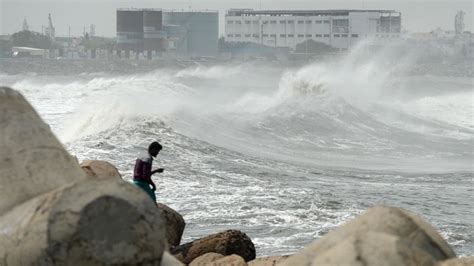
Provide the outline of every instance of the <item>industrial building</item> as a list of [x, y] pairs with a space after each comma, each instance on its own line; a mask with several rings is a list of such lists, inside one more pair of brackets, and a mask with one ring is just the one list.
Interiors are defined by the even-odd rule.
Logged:
[[149, 59], [159, 56], [164, 52], [171, 52], [177, 54], [189, 56], [215, 56], [218, 52], [218, 13], [213, 11], [197, 12], [169, 11], [163, 11], [159, 9], [117, 9], [117, 48], [119, 56], [130, 57], [131, 53], [137, 58], [142, 54]]
[[146, 54], [147, 58], [151, 58], [158, 53], [163, 51], [167, 48], [166, 41], [166, 33], [162, 30], [163, 26], [162, 21], [163, 14], [162, 10], [154, 9], [117, 9], [117, 49], [120, 56], [122, 56], [122, 50], [125, 54], [124, 56], [128, 58], [130, 55], [130, 51], [134, 53], [135, 57], [142, 53]]
[[287, 47], [294, 50], [296, 45], [309, 40], [323, 43], [337, 49], [346, 49], [363, 38], [371, 38], [380, 42], [387, 42], [400, 37], [401, 27], [401, 13], [391, 10], [269, 10], [257, 11], [250, 9], [230, 9], [225, 16], [225, 25], [226, 41], [233, 42], [250, 42], [275, 47]]

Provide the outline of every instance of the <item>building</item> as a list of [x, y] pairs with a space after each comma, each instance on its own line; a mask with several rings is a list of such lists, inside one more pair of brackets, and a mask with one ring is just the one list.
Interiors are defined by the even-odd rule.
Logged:
[[123, 50], [125, 54], [122, 56], [129, 57], [132, 52], [137, 59], [142, 52], [149, 60], [158, 53], [166, 50], [166, 33], [162, 30], [163, 28], [162, 20], [163, 14], [162, 10], [156, 9], [117, 9], [117, 47], [118, 53], [121, 57]]
[[215, 56], [218, 52], [218, 21], [219, 17], [217, 11], [165, 11], [163, 17], [163, 22], [165, 25], [169, 37], [172, 41], [170, 47], [173, 47], [177, 53], [192, 56]]
[[195, 11], [191, 12], [177, 11], [164, 11], [157, 9], [117, 9], [117, 46], [118, 54], [127, 58], [132, 54], [138, 59], [142, 53], [149, 59], [159, 56], [163, 52], [168, 51], [187, 56], [213, 56], [218, 54], [218, 12], [210, 11]]
[[288, 47], [295, 50], [296, 45], [311, 39], [339, 49], [346, 49], [363, 38], [372, 38], [380, 42], [387, 42], [400, 37], [401, 27], [401, 13], [391, 10], [269, 10], [257, 11], [250, 9], [230, 9], [225, 16], [225, 32], [226, 41], [233, 42], [251, 42], [276, 47]]

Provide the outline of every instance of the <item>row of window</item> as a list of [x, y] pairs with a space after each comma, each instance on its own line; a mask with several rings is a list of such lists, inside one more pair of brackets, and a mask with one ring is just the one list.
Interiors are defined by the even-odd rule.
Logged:
[[[283, 24], [295, 24], [295, 22], [298, 24], [312, 24], [313, 22], [314, 21], [310, 20], [300, 20], [296, 21], [292, 20], [283, 20], [278, 23]], [[328, 24], [331, 22], [328, 20], [317, 20], [313, 23], [316, 24]], [[242, 21], [238, 20], [234, 21], [232, 20], [228, 20], [227, 24], [242, 24]], [[264, 24], [277, 24], [277, 20], [273, 20], [269, 21], [265, 20], [261, 22]], [[257, 24], [260, 22], [256, 20], [251, 21], [249, 20], [244, 21], [245, 24]]]
[[[296, 36], [299, 38], [312, 38], [313, 36], [316, 38], [329, 38], [331, 34], [297, 34]], [[334, 34], [333, 37], [336, 38], [347, 38], [349, 34]], [[235, 37], [236, 38], [241, 38], [243, 34], [227, 34], [227, 37], [231, 38]], [[282, 38], [288, 37], [289, 38], [295, 37], [295, 34], [280, 34], [279, 36]], [[260, 38], [258, 34], [245, 34], [244, 37], [248, 38], [252, 37], [256, 38]], [[278, 35], [274, 34], [263, 34], [262, 37], [275, 37]], [[357, 34], [352, 34], [351, 37], [353, 38], [357, 38], [360, 36]]]

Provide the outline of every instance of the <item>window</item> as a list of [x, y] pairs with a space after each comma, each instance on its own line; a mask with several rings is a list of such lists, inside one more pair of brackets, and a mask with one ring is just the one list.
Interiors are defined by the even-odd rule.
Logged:
[[348, 34], [342, 34], [343, 39], [344, 38], [347, 38], [348, 36]]
[[304, 24], [304, 21], [300, 21], [302, 20], [298, 21], [298, 24]]
[[294, 34], [288, 34], [288, 37], [294, 37]]
[[328, 20], [324, 20], [324, 24], [329, 24], [331, 22]]
[[322, 21], [318, 20], [314, 22], [316, 23], [314, 24], [322, 24]]
[[251, 34], [245, 34], [246, 39], [247, 38], [251, 37]]
[[264, 34], [261, 36], [265, 37], [268, 37], [268, 34]]
[[298, 38], [304, 38], [304, 34], [298, 34]]
[[276, 37], [276, 34], [270, 34], [270, 37]]
[[306, 20], [306, 24], [311, 24], [313, 22], [310, 20]]
[[234, 24], [234, 21], [230, 20], [229, 19], [228, 24]]
[[290, 24], [294, 24], [294, 21], [291, 21], [291, 20], [286, 23]]
[[235, 21], [235, 24], [242, 24], [242, 22], [240, 21]]
[[280, 24], [286, 24], [286, 21], [280, 21]]
[[270, 24], [276, 24], [276, 21], [272, 20], [274, 21], [270, 21]]
[[312, 36], [312, 34], [306, 34], [306, 38], [311, 38]]
[[316, 34], [315, 37], [317, 38], [321, 38], [323, 36], [320, 34]]
[[334, 34], [333, 37], [338, 38], [341, 36], [338, 34]]
[[352, 34], [351, 37], [353, 38], [357, 38], [360, 36], [357, 34]]
[[232, 38], [233, 36], [233, 34], [227, 34], [227, 37]]
[[235, 34], [236, 39], [237, 38], [240, 38], [241, 36], [241, 34]]
[[250, 21], [245, 21], [245, 24], [250, 24], [252, 22]]
[[287, 36], [284, 34], [280, 34], [280, 37], [285, 38]]
[[259, 38], [259, 35], [257, 34], [252, 34], [252, 37], [257, 38]]
[[268, 21], [264, 21], [261, 23], [265, 24], [268, 24]]
[[328, 34], [324, 34], [325, 39], [326, 38], [329, 38], [331, 36]]

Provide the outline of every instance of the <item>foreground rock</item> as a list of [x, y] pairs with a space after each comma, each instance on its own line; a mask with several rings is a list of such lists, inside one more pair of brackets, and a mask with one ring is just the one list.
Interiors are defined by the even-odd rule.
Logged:
[[87, 176], [95, 178], [104, 179], [121, 179], [121, 176], [119, 172], [115, 166], [105, 161], [97, 160], [86, 160], [80, 164], [81, 169], [85, 172]]
[[179, 245], [185, 228], [185, 222], [183, 218], [179, 213], [167, 206], [161, 203], [157, 203], [158, 209], [165, 221], [166, 226], [165, 231], [167, 240], [171, 247], [175, 247]]
[[160, 213], [148, 196], [132, 185], [117, 179], [87, 178], [74, 158], [68, 154], [46, 125], [21, 95], [10, 89], [0, 87], [0, 265], [139, 265], [160, 264], [166, 244], [166, 239], [164, 230], [165, 222]]
[[86, 178], [74, 158], [65, 151], [61, 144], [52, 133], [48, 125], [44, 123], [31, 106], [20, 93], [8, 88], [0, 87], [0, 215], [17, 205], [37, 196], [73, 182]]
[[160, 266], [184, 266], [184, 264], [183, 264], [173, 256], [167, 251], [165, 251], [162, 256], [161, 262]]
[[198, 257], [211, 252], [218, 253], [227, 256], [235, 254], [241, 256], [245, 261], [249, 261], [255, 259], [255, 249], [254, 245], [247, 235], [239, 231], [233, 230], [229, 230], [217, 234], [211, 235], [177, 247], [171, 251], [172, 254], [183, 263], [188, 264]]
[[248, 265], [251, 266], [274, 266], [286, 260], [289, 256], [290, 255], [286, 255], [284, 256], [275, 256], [259, 258], [256, 259], [248, 262]]
[[456, 258], [440, 262], [435, 266], [473, 266], [474, 264], [474, 256], [472, 256], [468, 257]]
[[305, 249], [284, 261], [281, 265], [368, 265], [433, 265], [436, 261], [440, 261], [455, 257], [455, 254], [451, 248], [433, 228], [413, 213], [399, 208], [385, 207], [374, 207], [355, 219], [336, 229], [307, 247]]
[[213, 262], [222, 258], [224, 258], [224, 255], [218, 253], [210, 252], [212, 253], [207, 253], [203, 255], [200, 256], [192, 261], [189, 265], [190, 266], [200, 266], [207, 265]]
[[227, 256], [223, 258], [217, 260], [209, 264], [206, 264], [206, 266], [247, 266], [247, 264], [243, 258], [237, 255], [230, 255], [232, 256]]

